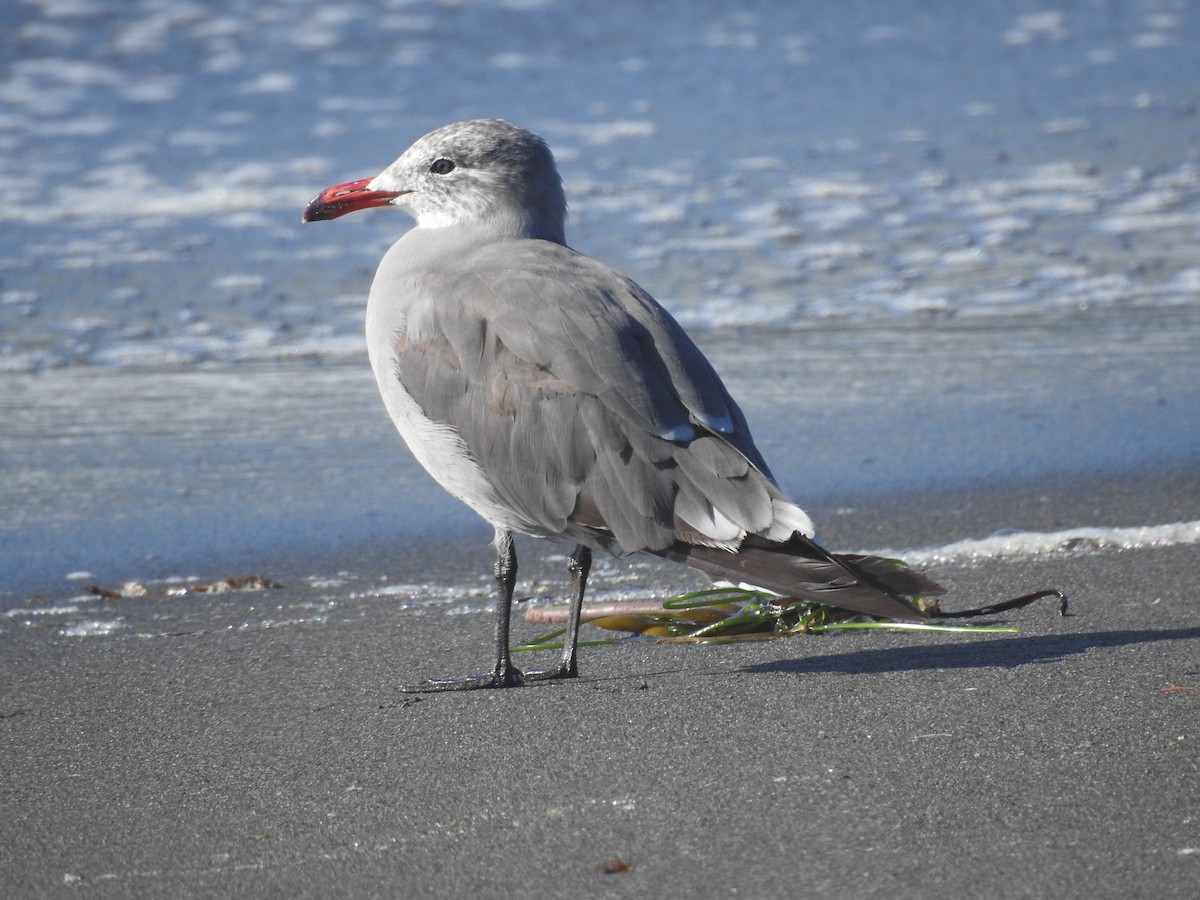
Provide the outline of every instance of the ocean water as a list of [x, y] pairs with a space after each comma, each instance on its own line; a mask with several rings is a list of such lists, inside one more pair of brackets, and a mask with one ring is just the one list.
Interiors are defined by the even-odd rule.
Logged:
[[424, 131], [461, 118], [499, 115], [540, 131], [554, 147], [568, 189], [571, 245], [632, 275], [666, 305], [706, 348], [744, 406], [780, 481], [800, 500], [944, 490], [1048, 476], [1163, 470], [1200, 465], [1200, 9], [1186, 2], [925, 4], [662, 3], [585, 5], [562, 2], [247, 2], [20, 0], [8, 5], [0, 50], [0, 603], [18, 609], [29, 595], [66, 596], [86, 571], [97, 580], [193, 574], [319, 549], [327, 558], [381, 533], [487, 533], [468, 511], [440, 494], [403, 451], [374, 391], [361, 334], [366, 290], [378, 258], [410, 222], [384, 210], [302, 227], [299, 210], [323, 186], [377, 173]]

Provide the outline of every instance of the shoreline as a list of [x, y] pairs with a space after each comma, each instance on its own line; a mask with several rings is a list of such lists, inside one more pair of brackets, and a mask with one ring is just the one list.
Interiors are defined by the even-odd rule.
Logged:
[[[892, 331], [835, 327], [800, 334], [758, 335], [753, 354], [736, 335], [704, 336], [702, 344], [744, 410], [781, 485], [816, 521], [819, 538], [832, 549], [929, 547], [1010, 528], [1051, 532], [1063, 527], [1159, 525], [1200, 518], [1200, 421], [1192, 413], [1200, 401], [1200, 370], [1188, 336], [1199, 319], [1177, 333], [1156, 325], [1114, 359], [1099, 358], [1091, 342], [1115, 326], [1107, 312], [1061, 334], [1024, 326], [1014, 331], [898, 327]], [[62, 595], [68, 573], [86, 571], [101, 581], [179, 576], [224, 577], [313, 559], [314, 570], [339, 571], [339, 559], [369, 557], [386, 571], [386, 550], [399, 543], [489, 542], [491, 533], [469, 509], [443, 493], [410, 457], [383, 410], [368, 367], [294, 365], [265, 369], [106, 374], [74, 369], [8, 378], [0, 409], [9, 427], [0, 439], [0, 506], [5, 512], [0, 550], [0, 610], [31, 594]]]
[[[955, 581], [994, 564], [1033, 565], [1096, 554], [1102, 558], [1161, 547], [1164, 533], [1170, 549], [1187, 550], [1200, 517], [1200, 471], [1189, 468], [1165, 472], [1036, 480], [984, 490], [849, 499], [843, 507], [811, 507], [822, 544], [835, 552], [860, 552], [900, 556], [952, 589], [945, 598], [947, 610], [975, 606], [1054, 586], [1021, 582], [988, 597], [955, 596]], [[491, 604], [491, 529], [468, 513], [463, 526], [423, 536], [403, 535], [331, 544], [317, 551], [272, 544], [237, 557], [216, 557], [184, 567], [155, 562], [113, 573], [79, 572], [43, 583], [37, 591], [7, 597], [0, 612], [0, 640], [21, 641], [28, 632], [86, 633], [93, 628], [139, 629], [123, 620], [120, 606], [129, 597], [105, 600], [102, 591], [152, 593], [155, 614], [166, 621], [177, 614], [191, 615], [213, 596], [196, 591], [203, 583], [255, 578], [307, 595], [317, 591], [332, 610], [341, 602], [394, 600], [405, 614], [475, 614]], [[595, 601], [660, 600], [708, 586], [708, 579], [692, 569], [645, 555], [616, 558], [598, 553], [587, 597]], [[518, 597], [552, 600], [566, 595], [565, 546], [518, 535]], [[254, 592], [230, 591], [232, 608], [258, 605]], [[1105, 535], [1122, 535], [1122, 548], [1105, 545]], [[955, 550], [962, 541], [975, 542], [971, 553]], [[260, 601], [270, 603], [277, 591], [261, 593]], [[95, 585], [101, 593], [84, 593], [84, 585]]]
[[[1046, 477], [975, 489], [846, 497], [840, 505], [809, 505], [821, 544], [836, 552], [936, 555], [937, 549], [963, 541], [980, 541], [996, 534], [1031, 535], [1099, 529], [1153, 528], [1200, 520], [1200, 468], [1184, 467], [1157, 472]], [[125, 580], [160, 585], [256, 576], [287, 584], [331, 578], [345, 572], [368, 584], [392, 581], [468, 586], [489, 585], [491, 528], [431, 483], [431, 503], [444, 505], [449, 524], [428, 535], [402, 526], [390, 535], [380, 533], [333, 540], [323, 546], [270, 542], [235, 553], [214, 552], [178, 561], [160, 558], [104, 569], [85, 569], [26, 576], [28, 590], [0, 590], [0, 613], [35, 600], [42, 603], [77, 599], [84, 583], [115, 590]], [[567, 552], [567, 546], [518, 535], [521, 571]], [[639, 556], [617, 559], [597, 555], [621, 583], [629, 562], [649, 559]], [[679, 572], [680, 593], [697, 580], [685, 567], [661, 563], [667, 572]], [[593, 582], [593, 590], [605, 588], [603, 576]]]

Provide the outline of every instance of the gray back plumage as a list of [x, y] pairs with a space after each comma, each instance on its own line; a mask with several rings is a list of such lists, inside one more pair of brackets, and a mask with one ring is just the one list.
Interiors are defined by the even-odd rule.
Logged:
[[522, 240], [487, 243], [455, 258], [454, 266], [428, 268], [409, 277], [404, 324], [394, 335], [394, 378], [432, 420], [453, 426], [504, 500], [545, 535], [580, 538], [629, 551], [665, 548], [690, 527], [701, 535], [715, 507], [744, 531], [755, 532], [770, 524], [775, 488], [742, 414], [709, 363], [673, 319], [635, 284], [603, 265], [551, 242]]

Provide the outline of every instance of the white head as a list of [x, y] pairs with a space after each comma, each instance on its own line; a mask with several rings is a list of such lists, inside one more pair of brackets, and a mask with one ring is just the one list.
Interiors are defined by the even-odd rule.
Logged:
[[469, 224], [486, 226], [505, 236], [565, 242], [566, 203], [561, 181], [549, 148], [540, 137], [505, 120], [469, 120], [445, 126], [420, 138], [403, 155], [377, 177], [331, 187], [313, 199], [304, 213], [304, 221], [331, 219], [361, 208], [390, 204], [408, 211], [422, 228], [438, 228]]

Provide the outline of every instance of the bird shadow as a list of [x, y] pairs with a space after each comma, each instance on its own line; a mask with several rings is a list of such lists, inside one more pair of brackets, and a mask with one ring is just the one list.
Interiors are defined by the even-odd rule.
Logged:
[[940, 669], [1009, 668], [1032, 664], [1055, 663], [1093, 649], [1180, 640], [1200, 637], [1200, 627], [1159, 630], [1125, 630], [1078, 634], [996, 639], [931, 646], [892, 648], [832, 653], [820, 656], [780, 660], [747, 666], [739, 670], [746, 673], [823, 673], [846, 674], [880, 673]]

